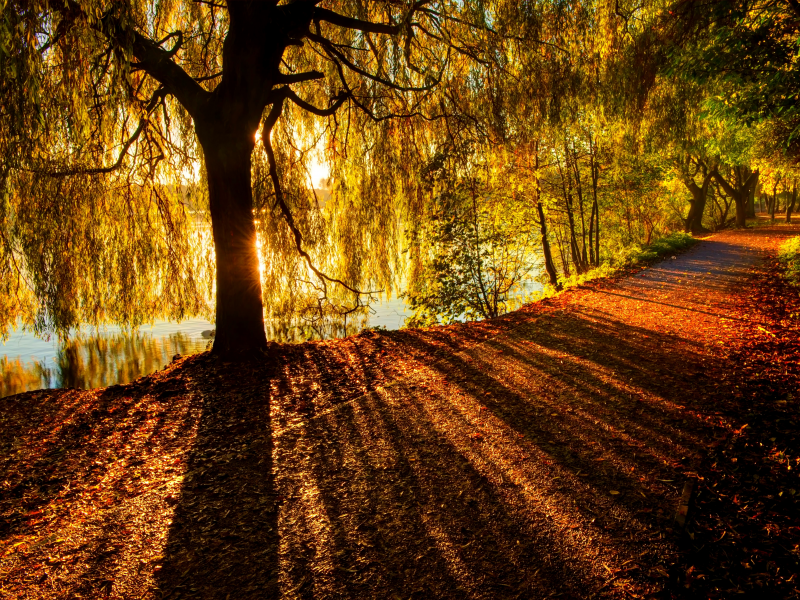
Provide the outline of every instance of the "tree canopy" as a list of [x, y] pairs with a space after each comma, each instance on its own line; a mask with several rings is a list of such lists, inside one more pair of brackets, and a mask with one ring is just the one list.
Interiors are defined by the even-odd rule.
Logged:
[[[263, 347], [262, 301], [272, 315], [309, 307], [345, 312], [361, 306], [366, 291], [393, 289], [396, 277], [392, 262], [401, 219], [415, 211], [414, 169], [431, 153], [439, 128], [458, 128], [476, 94], [490, 95], [492, 77], [531, 43], [537, 44], [542, 27], [541, 6], [503, 2], [295, 2], [87, 1], [5, 2], [0, 23], [0, 67], [3, 73], [0, 136], [2, 207], [3, 331], [22, 321], [41, 331], [65, 332], [81, 323], [111, 321], [136, 325], [160, 315], [175, 317], [211, 310], [209, 296], [216, 302], [217, 349]], [[307, 179], [312, 160], [328, 162], [333, 183], [332, 199], [322, 208]], [[258, 272], [257, 245], [264, 271]], [[215, 247], [210, 252], [209, 224]]]
[[[216, 351], [228, 354], [265, 347], [264, 316], [323, 318], [357, 313], [379, 294], [394, 294], [404, 282], [419, 292], [440, 285], [449, 252], [473, 263], [487, 252], [520, 253], [519, 265], [532, 263], [531, 241], [540, 239], [549, 283], [600, 265], [602, 259], [682, 225], [695, 232], [723, 225], [733, 204], [739, 226], [756, 193], [759, 174], [755, 148], [777, 132], [783, 142], [760, 156], [784, 152], [796, 135], [794, 76], [797, 16], [793, 2], [678, 2], [377, 0], [229, 0], [7, 0], [0, 17], [0, 332], [20, 325], [64, 336], [81, 324], [119, 323], [134, 327], [160, 317], [213, 316], [217, 324]], [[492, 232], [468, 257], [455, 243], [479, 232]], [[311, 174], [322, 163], [328, 171], [326, 189], [318, 190]], [[486, 317], [503, 310], [499, 295], [492, 309], [472, 311]], [[518, 275], [496, 279], [500, 289], [519, 283]], [[458, 318], [464, 299], [454, 299], [450, 318]], [[445, 168], [448, 176], [431, 186], [431, 175]], [[436, 229], [447, 212], [449, 229]]]

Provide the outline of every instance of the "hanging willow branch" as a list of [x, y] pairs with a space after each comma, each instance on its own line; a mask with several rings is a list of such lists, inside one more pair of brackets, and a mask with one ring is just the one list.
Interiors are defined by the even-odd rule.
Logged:
[[[362, 296], [370, 296], [383, 291], [379, 290], [365, 292], [357, 289], [340, 280], [329, 276], [316, 267], [311, 257], [303, 247], [303, 237], [285, 200], [281, 183], [277, 168], [277, 163], [271, 141], [271, 132], [283, 112], [283, 103], [286, 97], [291, 97], [295, 93], [285, 87], [280, 91], [279, 98], [275, 100], [264, 122], [261, 134], [264, 147], [268, 158], [270, 178], [273, 184], [276, 200], [276, 204], [280, 209], [283, 217], [293, 236], [297, 252], [305, 261], [309, 268], [318, 278], [322, 284], [323, 300], [328, 298], [327, 283], [336, 283], [355, 295], [355, 304], [353, 308], [342, 313], [344, 315], [352, 313], [363, 305], [360, 300]], [[335, 104], [328, 109], [311, 108], [315, 114], [333, 114], [338, 107], [346, 100], [347, 95], [340, 94]]]

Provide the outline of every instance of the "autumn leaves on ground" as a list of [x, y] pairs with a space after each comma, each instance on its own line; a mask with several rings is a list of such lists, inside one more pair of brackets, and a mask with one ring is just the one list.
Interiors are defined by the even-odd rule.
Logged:
[[[744, 593], [756, 598], [797, 598], [800, 529], [795, 519], [799, 494], [797, 444], [800, 330], [798, 293], [782, 282], [770, 254], [800, 227], [794, 226], [731, 231], [708, 238], [684, 254], [616, 280], [601, 280], [492, 321], [440, 328], [365, 333], [343, 340], [271, 348], [270, 356], [241, 365], [221, 363], [206, 354], [176, 360], [167, 369], [130, 385], [90, 391], [62, 390], [27, 393], [0, 400], [1, 484], [0, 596], [7, 598], [432, 598], [729, 598]], [[685, 530], [674, 522], [684, 490], [694, 488]]]

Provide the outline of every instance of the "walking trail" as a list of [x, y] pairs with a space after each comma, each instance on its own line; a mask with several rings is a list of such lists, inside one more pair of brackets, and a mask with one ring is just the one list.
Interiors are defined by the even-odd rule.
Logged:
[[691, 577], [675, 580], [675, 564], [685, 564], [685, 545], [673, 520], [686, 482], [702, 475], [710, 446], [738, 433], [745, 423], [716, 404], [738, 392], [718, 374], [732, 370], [724, 351], [752, 333], [753, 322], [732, 299], [764, 255], [800, 229], [796, 226], [725, 232], [704, 240], [689, 251], [621, 279], [597, 281], [492, 321], [429, 329], [366, 333], [346, 339], [272, 348], [273, 368], [263, 364], [227, 365], [205, 355], [179, 359], [151, 378], [105, 390], [32, 392], [0, 400], [0, 438], [4, 479], [0, 507], [0, 595], [11, 598], [329, 598], [450, 599], [639, 597], [690, 589]]

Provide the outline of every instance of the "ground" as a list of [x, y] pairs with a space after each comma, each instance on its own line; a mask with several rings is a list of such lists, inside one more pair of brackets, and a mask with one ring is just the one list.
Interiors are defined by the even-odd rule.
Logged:
[[[176, 359], [161, 372], [128, 385], [95, 390], [55, 390], [26, 393], [0, 400], [0, 514], [0, 596], [10, 598], [360, 598], [416, 599], [797, 597], [800, 532], [798, 521], [797, 391], [800, 387], [800, 295], [781, 280], [773, 255], [779, 243], [800, 230], [797, 226], [728, 231], [705, 239], [688, 252], [614, 280], [600, 280], [495, 320], [440, 328], [365, 333], [343, 340], [271, 347], [268, 355], [244, 364], [225, 364], [206, 354]], [[674, 519], [682, 503], [689, 509], [685, 527]]]

